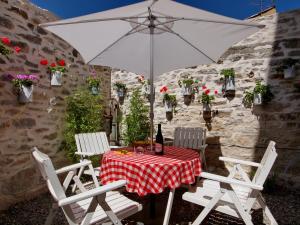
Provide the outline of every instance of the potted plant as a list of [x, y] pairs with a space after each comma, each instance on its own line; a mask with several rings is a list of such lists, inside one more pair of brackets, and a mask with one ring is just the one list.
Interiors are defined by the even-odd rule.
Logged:
[[6, 47], [10, 46], [13, 47], [14, 51], [17, 53], [19, 53], [21, 50], [22, 49], [18, 46], [11, 46], [11, 42], [9, 38], [5, 37], [1, 37], [0, 40], [1, 38], [0, 47], [0, 55], [2, 55], [6, 56], [13, 52], [8, 48]]
[[198, 80], [195, 80], [191, 77], [186, 77], [182, 80], [178, 80], [178, 84], [182, 89], [182, 95], [187, 96], [193, 95], [194, 94], [196, 89], [193, 86], [198, 83]]
[[12, 81], [17, 91], [19, 104], [20, 103], [25, 103], [32, 102], [33, 98], [33, 86], [34, 82], [38, 80], [37, 76], [33, 75], [19, 74], [21, 75], [17, 75]]
[[[142, 84], [142, 89], [143, 93], [147, 98], [150, 102], [151, 93], [151, 89], [150, 80], [148, 79], [146, 80], [143, 75], [138, 76], [138, 82]], [[153, 85], [153, 102], [155, 99], [155, 88]]]
[[290, 58], [286, 58], [288, 59], [284, 59], [282, 63], [281, 69], [283, 70], [284, 77], [285, 79], [289, 79], [295, 77], [295, 64], [298, 63], [298, 60]]
[[209, 95], [210, 91], [208, 88], [205, 92], [204, 91], [200, 97], [201, 98], [201, 102], [203, 105], [203, 111], [206, 112], [210, 112], [211, 110], [211, 103], [214, 99], [214, 96], [213, 95]]
[[256, 85], [253, 90], [254, 91], [246, 91], [245, 94], [243, 101], [246, 106], [251, 106], [253, 102], [254, 105], [260, 105], [265, 104], [269, 102], [273, 99], [274, 96], [273, 93], [272, 93], [269, 85], [265, 85], [260, 82], [262, 81], [258, 81], [257, 80]]
[[51, 63], [49, 67], [48, 68], [51, 74], [51, 85], [54, 86], [61, 86], [62, 84], [62, 77], [63, 75], [66, 71], [65, 65], [66, 65], [64, 60], [62, 59], [57, 61], [57, 65], [56, 63]]
[[221, 75], [225, 76], [224, 77], [224, 91], [227, 92], [231, 91], [235, 91], [235, 79], [234, 81], [235, 76], [235, 72], [233, 68], [229, 69], [225, 69], [221, 70]]
[[172, 94], [168, 94], [167, 91], [168, 91], [168, 87], [167, 86], [163, 86], [160, 90], [160, 93], [164, 94], [163, 95], [163, 101], [165, 109], [166, 112], [169, 113], [175, 112], [175, 109], [177, 105], [176, 95]]
[[125, 97], [126, 90], [127, 90], [126, 86], [127, 85], [121, 82], [116, 82], [115, 84], [114, 82], [114, 87], [117, 92], [117, 96], [120, 98], [121, 98]]
[[87, 81], [89, 88], [90, 89], [92, 94], [94, 95], [98, 95], [100, 91], [100, 86], [101, 82], [100, 78], [95, 75], [91, 75], [87, 77]]

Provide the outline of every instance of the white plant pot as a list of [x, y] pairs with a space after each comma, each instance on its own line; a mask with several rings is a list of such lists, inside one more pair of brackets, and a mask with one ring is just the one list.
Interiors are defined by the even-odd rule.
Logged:
[[208, 112], [211, 111], [211, 105], [207, 103], [204, 103], [203, 106], [203, 110], [204, 112]]
[[123, 97], [125, 96], [125, 90], [123, 89], [118, 89], [117, 92], [117, 96], [122, 98]]
[[286, 69], [284, 69], [283, 73], [284, 71], [284, 79], [289, 79], [295, 77], [295, 66], [292, 66]]
[[22, 85], [20, 88], [18, 96], [18, 99], [19, 103], [25, 103], [32, 102], [33, 100], [33, 85], [27, 86]]
[[92, 86], [91, 89], [91, 93], [94, 95], [98, 95], [100, 91], [99, 89], [100, 88], [96, 86]]
[[254, 97], [253, 104], [256, 105], [262, 105], [262, 97], [261, 93], [254, 93]]
[[192, 95], [193, 91], [193, 87], [191, 86], [185, 86], [185, 84], [182, 88], [182, 94], [183, 96], [187, 96]]
[[173, 104], [171, 102], [167, 101], [164, 102], [165, 110], [167, 112], [173, 112]]
[[234, 91], [235, 89], [235, 84], [234, 77], [230, 76], [231, 77], [226, 77], [225, 80], [225, 91]]
[[[143, 92], [150, 102], [151, 93], [151, 89], [150, 85], [144, 85], [143, 88]], [[153, 101], [155, 101], [155, 88], [153, 85]]]
[[54, 71], [51, 75], [51, 85], [54, 86], [61, 86], [62, 84], [62, 77], [63, 73], [60, 71]]

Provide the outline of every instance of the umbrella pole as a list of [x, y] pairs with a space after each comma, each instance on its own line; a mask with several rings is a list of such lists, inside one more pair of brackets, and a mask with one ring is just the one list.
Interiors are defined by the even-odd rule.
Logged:
[[151, 147], [151, 151], [154, 151], [153, 140], [153, 136], [154, 124], [153, 119], [154, 121], [154, 106], [153, 108], [154, 100], [153, 95], [155, 94], [154, 91], [154, 84], [153, 86], [154, 81], [154, 77], [153, 70], [154, 66], [153, 51], [153, 46], [154, 42], [153, 38], [155, 26], [154, 22], [154, 18], [151, 14], [150, 7], [149, 9], [149, 17], [150, 23], [149, 27], [150, 31], [150, 90], [150, 129]]

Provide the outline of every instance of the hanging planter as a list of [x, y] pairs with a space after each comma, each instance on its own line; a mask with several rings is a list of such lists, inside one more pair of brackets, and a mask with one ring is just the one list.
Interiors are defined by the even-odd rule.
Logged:
[[223, 85], [225, 93], [226, 94], [230, 93], [235, 91], [235, 72], [233, 68], [229, 69], [224, 69], [221, 71], [221, 75], [222, 75], [225, 77], [220, 79], [224, 79], [224, 85]]
[[268, 85], [261, 84], [261, 82], [257, 80], [255, 88], [254, 87], [253, 91], [246, 91], [243, 99], [243, 103], [245, 106], [246, 107], [251, 107], [253, 102], [253, 105], [261, 105], [266, 104], [272, 100], [274, 96], [272, 92], [271, 91], [270, 86]]
[[290, 79], [295, 77], [296, 76], [295, 65], [300, 61], [295, 59], [289, 58], [287, 58], [282, 61], [280, 66], [276, 69], [278, 73], [283, 73], [284, 80], [285, 79]]
[[167, 86], [163, 86], [160, 90], [160, 94], [161, 92], [163, 95], [163, 103], [165, 108], [165, 112], [168, 114], [170, 114], [176, 111], [175, 110], [175, 109], [177, 105], [176, 95], [169, 94], [167, 93], [168, 89]]
[[124, 98], [126, 94], [127, 89], [125, 84], [120, 82], [116, 82], [115, 84], [114, 82], [114, 87], [117, 93], [117, 96], [120, 98]]
[[54, 86], [61, 86], [62, 84], [62, 78], [63, 72], [56, 70], [58, 71], [51, 71], [51, 85]]
[[203, 103], [203, 111], [206, 112], [211, 111], [211, 104], [207, 103]]
[[164, 102], [165, 112], [173, 112], [173, 103], [170, 101], [166, 101]]
[[[151, 99], [151, 88], [150, 84], [144, 84], [143, 87], [143, 92], [146, 97], [148, 100], [149, 102]], [[155, 88], [153, 85], [153, 103], [155, 100]]]
[[[198, 86], [196, 85], [200, 81], [196, 80], [195, 81], [192, 77], [188, 77], [188, 76], [186, 77], [182, 80], [178, 80], [178, 84], [181, 88], [182, 89], [181, 92], [183, 96], [189, 96], [193, 95], [197, 90], [198, 92]], [[194, 87], [195, 85], [197, 86], [195, 87]]]
[[93, 95], [99, 95], [100, 91], [100, 86], [101, 82], [100, 78], [98, 78], [95, 74], [93, 75], [88, 76], [86, 82], [87, 80], [88, 85], [90, 90]]
[[32, 102], [33, 100], [33, 90], [34, 90], [33, 86], [34, 82], [38, 80], [37, 76], [33, 75], [27, 75], [23, 74], [21, 75], [17, 75], [12, 81], [17, 91], [19, 104], [20, 103], [25, 103]]

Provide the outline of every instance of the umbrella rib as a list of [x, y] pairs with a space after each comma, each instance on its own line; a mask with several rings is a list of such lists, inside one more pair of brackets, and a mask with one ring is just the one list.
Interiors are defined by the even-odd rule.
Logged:
[[175, 32], [171, 29], [167, 27], [164, 25], [163, 25], [166, 29], [161, 28], [157, 27], [155, 28], [158, 29], [159, 29], [166, 32], [173, 34], [177, 36], [189, 45], [195, 49], [210, 60], [215, 63], [217, 62], [214, 60], [206, 54], [201, 50], [194, 45], [179, 34]]
[[265, 25], [253, 23], [241, 21], [242, 22], [234, 21], [223, 21], [219, 20], [205, 19], [195, 18], [177, 17], [169, 16], [165, 15], [167, 16], [157, 16], [157, 18], [173, 19], [182, 20], [192, 21], [205, 22], [212, 23], [229, 24], [233, 25], [248, 26], [262, 28], [266, 27], [265, 26]]
[[[129, 31], [123, 35], [111, 44], [98, 54], [86, 63], [88, 64], [99, 56], [104, 52], [106, 51], [121, 40], [125, 37], [131, 34], [132, 34], [132, 31], [134, 31], [138, 28], [139, 27], [142, 25], [137, 25], [137, 26], [133, 28]], [[134, 33], [136, 32], [133, 32]]]

